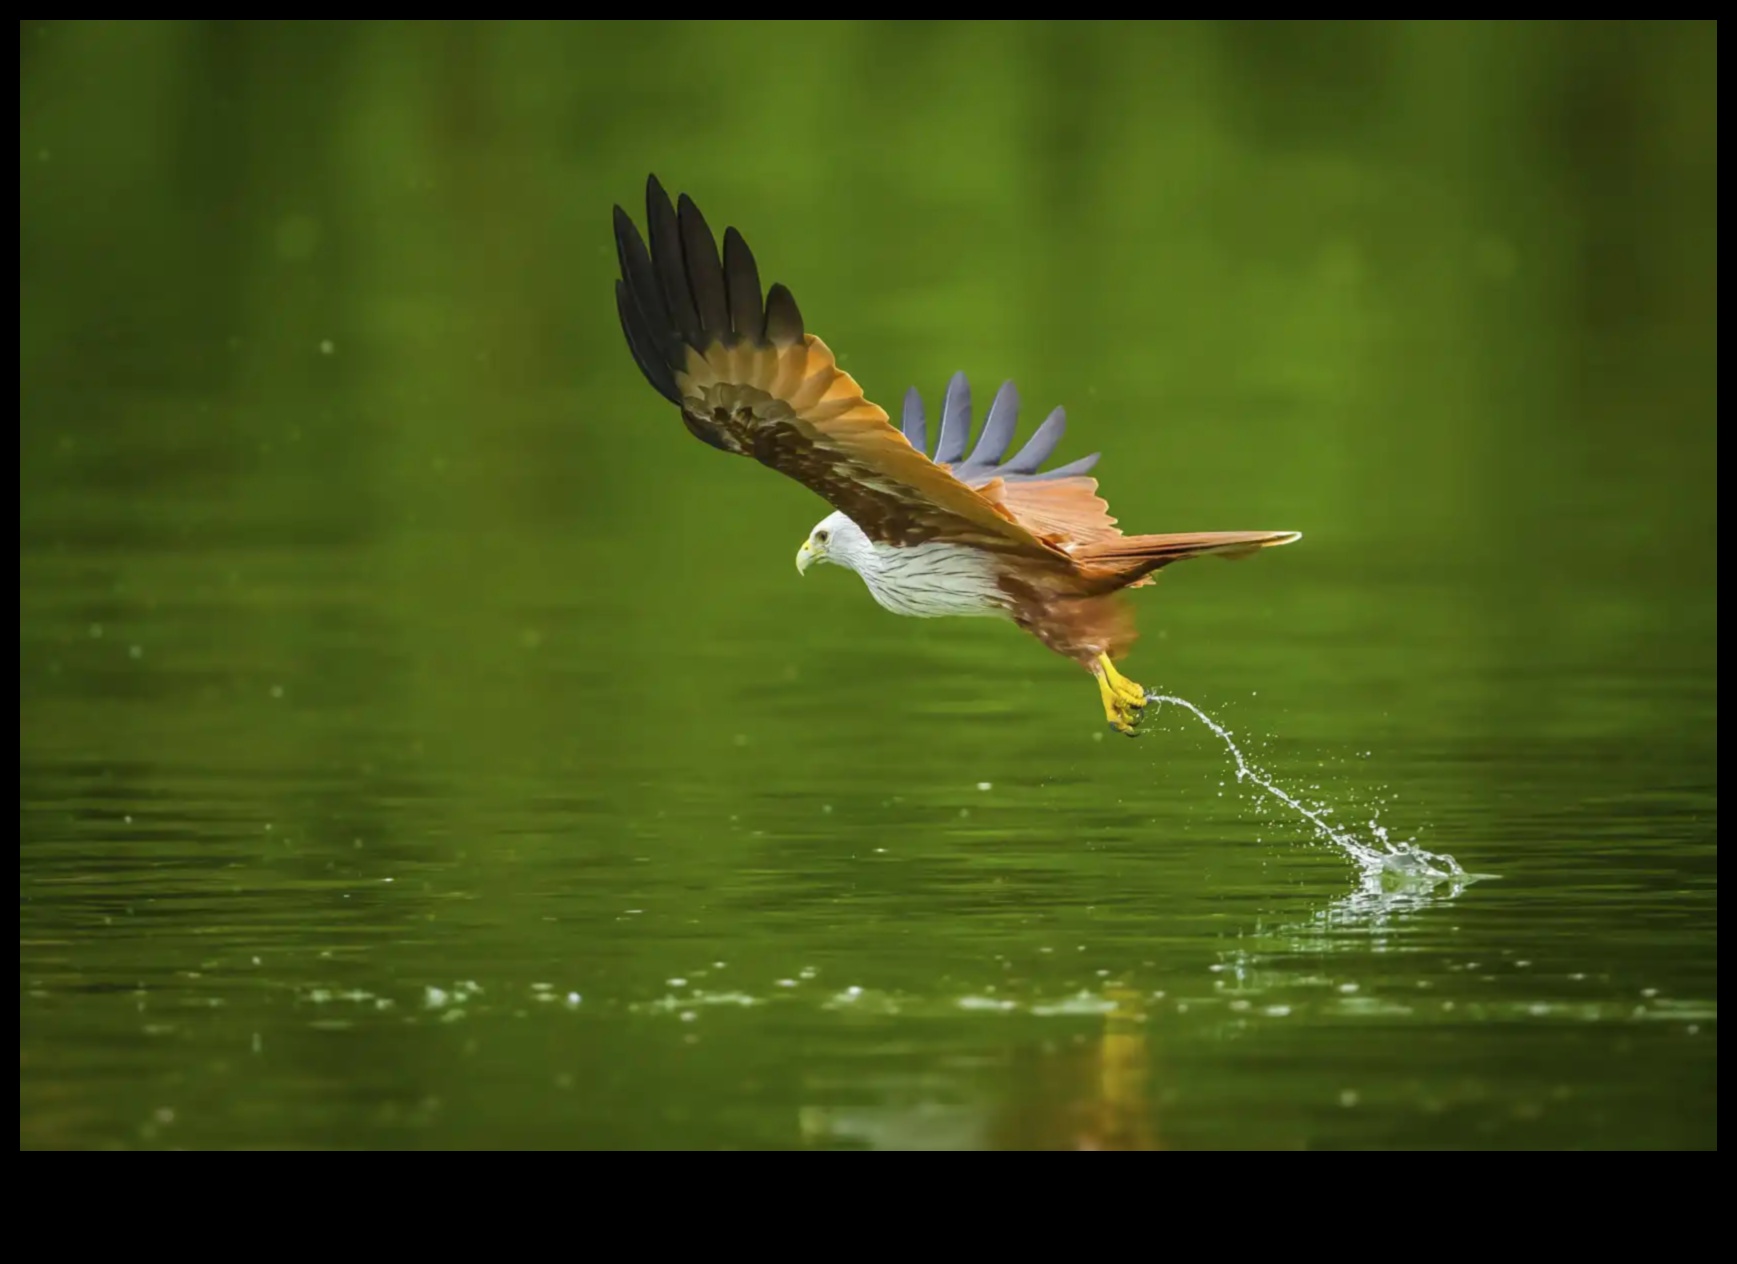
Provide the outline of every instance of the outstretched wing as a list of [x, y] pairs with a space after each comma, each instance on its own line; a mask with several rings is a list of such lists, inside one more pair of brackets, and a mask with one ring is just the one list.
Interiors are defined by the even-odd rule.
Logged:
[[[1052, 456], [1066, 431], [1066, 410], [1057, 406], [1011, 459], [1006, 457], [1017, 427], [1020, 404], [1019, 393], [1011, 381], [1003, 382], [995, 396], [975, 445], [966, 456], [972, 422], [971, 388], [965, 373], [958, 372], [950, 379], [944, 395], [941, 421], [932, 458], [938, 463], [949, 466], [960, 479], [973, 487], [998, 476], [1006, 480], [1051, 480], [1086, 474], [1096, 465], [1102, 454], [1094, 453], [1040, 473], [1038, 468]], [[928, 452], [925, 406], [918, 390], [912, 386], [905, 397], [900, 427], [908, 440], [920, 450]]]
[[806, 332], [794, 299], [780, 283], [762, 295], [756, 262], [737, 230], [725, 229], [722, 259], [704, 217], [684, 193], [675, 207], [655, 176], [646, 184], [649, 250], [629, 216], [617, 205], [614, 224], [622, 276], [616, 287], [619, 316], [633, 357], [652, 386], [681, 409], [687, 429], [714, 447], [753, 458], [801, 482], [850, 517], [875, 541], [904, 546], [938, 538], [1053, 559], [1059, 552], [1035, 538], [1004, 506], [978, 493], [912, 446], [836, 361], [822, 340]]
[[[975, 443], [967, 454], [972, 425], [971, 390], [965, 374], [956, 372], [946, 389], [932, 457], [961, 481], [1004, 508], [1034, 536], [1069, 554], [1080, 546], [1122, 536], [1097, 489], [1097, 481], [1087, 475], [1100, 458], [1098, 452], [1047, 470], [1039, 470], [1057, 448], [1067, 428], [1064, 408], [1056, 407], [1011, 458], [1007, 456], [1018, 424], [1019, 394], [1011, 381], [1004, 382], [996, 394]], [[913, 387], [907, 393], [900, 422], [905, 436], [918, 450], [928, 450], [928, 422], [920, 393]]]
[[[1287, 544], [1300, 537], [1294, 532], [1218, 532], [1125, 536], [1097, 491], [1097, 481], [1086, 474], [1099, 460], [1097, 452], [1049, 470], [1039, 470], [1056, 449], [1065, 431], [1065, 410], [1056, 407], [1013, 457], [1007, 457], [1018, 424], [1019, 396], [1012, 382], [1004, 382], [995, 396], [975, 444], [966, 452], [971, 435], [972, 411], [969, 382], [961, 372], [948, 381], [933, 459], [1008, 513], [1038, 539], [1070, 557], [1083, 576], [1109, 577], [1118, 588], [1150, 585], [1152, 572], [1172, 562], [1197, 556], [1246, 557], [1266, 547]], [[913, 387], [907, 394], [902, 415], [902, 431], [917, 449], [928, 450], [927, 420], [920, 393]]]

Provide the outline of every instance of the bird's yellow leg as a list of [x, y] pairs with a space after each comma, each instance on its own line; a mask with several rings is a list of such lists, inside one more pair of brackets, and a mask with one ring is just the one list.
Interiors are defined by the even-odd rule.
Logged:
[[1098, 661], [1111, 689], [1131, 706], [1135, 708], [1144, 707], [1146, 700], [1146, 691], [1143, 686], [1121, 675], [1114, 666], [1107, 654], [1099, 654]]
[[1116, 731], [1131, 736], [1135, 735], [1145, 702], [1145, 692], [1142, 687], [1122, 676], [1115, 669], [1106, 655], [1100, 654], [1091, 669], [1098, 684], [1107, 720]]
[[1103, 672], [1094, 669], [1093, 673], [1099, 687], [1102, 702], [1107, 720], [1111, 727], [1122, 732], [1132, 732], [1124, 717], [1122, 704], [1110, 685]]

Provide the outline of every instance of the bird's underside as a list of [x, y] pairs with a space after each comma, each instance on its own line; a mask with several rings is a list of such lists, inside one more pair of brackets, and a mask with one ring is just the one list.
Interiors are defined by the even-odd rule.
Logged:
[[1121, 732], [1135, 733], [1147, 693], [1113, 666], [1135, 639], [1131, 615], [1115, 594], [1148, 583], [1158, 568], [1194, 556], [1240, 557], [1299, 538], [1295, 532], [1220, 532], [1131, 536], [1121, 533], [1089, 475], [1097, 454], [1043, 471], [1065, 430], [1064, 410], [1057, 408], [1010, 458], [1019, 400], [1010, 382], [999, 390], [970, 452], [970, 393], [962, 374], [948, 385], [933, 449], [920, 396], [910, 391], [899, 429], [862, 391], [819, 338], [807, 332], [790, 291], [775, 283], [763, 296], [755, 260], [735, 228], [725, 230], [722, 257], [702, 215], [685, 194], [675, 206], [653, 176], [646, 187], [649, 249], [629, 216], [616, 206], [615, 233], [622, 272], [616, 288], [619, 317], [635, 361], [654, 388], [679, 407], [688, 430], [716, 448], [758, 460], [808, 486], [840, 512], [816, 527], [797, 562], [828, 561], [859, 571], [878, 602], [902, 614], [1001, 614], [1094, 673], [1108, 721]]

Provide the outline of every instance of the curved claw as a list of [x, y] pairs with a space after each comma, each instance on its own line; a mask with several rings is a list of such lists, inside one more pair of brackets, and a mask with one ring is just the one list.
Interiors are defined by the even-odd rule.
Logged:
[[1130, 694], [1106, 687], [1103, 699], [1107, 720], [1114, 730], [1130, 737], [1138, 735], [1140, 725], [1145, 716], [1145, 701], [1143, 696], [1137, 698]]
[[1093, 670], [1098, 683], [1107, 721], [1112, 729], [1127, 736], [1136, 736], [1150, 696], [1145, 688], [1121, 675], [1106, 656], [1100, 656]]
[[1131, 737], [1138, 736], [1143, 732], [1142, 724], [1146, 718], [1145, 704], [1143, 700], [1137, 704], [1130, 701], [1127, 711], [1127, 735]]

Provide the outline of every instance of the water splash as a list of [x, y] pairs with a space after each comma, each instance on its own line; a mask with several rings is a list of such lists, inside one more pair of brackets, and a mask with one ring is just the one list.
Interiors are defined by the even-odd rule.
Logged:
[[1326, 810], [1308, 805], [1273, 782], [1264, 772], [1250, 764], [1226, 729], [1192, 702], [1176, 696], [1147, 692], [1147, 703], [1175, 704], [1193, 715], [1222, 741], [1235, 763], [1237, 779], [1270, 795], [1306, 821], [1319, 839], [1338, 849], [1357, 866], [1362, 880], [1360, 894], [1376, 897], [1407, 893], [1417, 894], [1448, 883], [1453, 894], [1484, 875], [1468, 873], [1450, 854], [1429, 852], [1407, 841], [1394, 841], [1377, 821], [1370, 820], [1367, 839], [1329, 822]]

